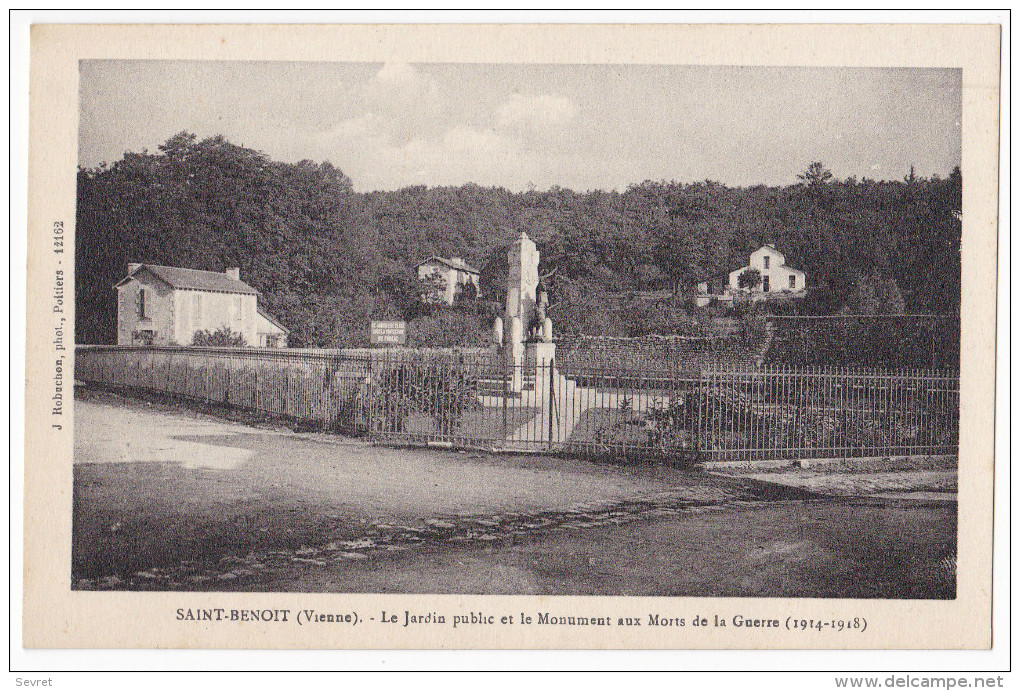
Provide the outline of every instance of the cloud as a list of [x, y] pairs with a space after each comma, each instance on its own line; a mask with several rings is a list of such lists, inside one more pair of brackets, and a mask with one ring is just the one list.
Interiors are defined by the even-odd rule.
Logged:
[[614, 188], [622, 188], [635, 179], [641, 179], [641, 167], [638, 161], [615, 154], [610, 156], [547, 146], [535, 146], [529, 137], [494, 126], [454, 124], [434, 135], [415, 136], [406, 141], [391, 134], [392, 123], [385, 117], [368, 113], [344, 120], [327, 133], [324, 143], [330, 150], [330, 159], [344, 161], [343, 170], [351, 176], [358, 190], [387, 189], [411, 185], [457, 185], [469, 182], [518, 189], [534, 184], [542, 189], [557, 185], [583, 190], [606, 186], [607, 179]]
[[442, 138], [443, 148], [455, 153], [477, 156], [485, 156], [496, 155], [519, 149], [519, 144], [492, 129], [481, 129], [464, 126], [457, 126], [447, 131]]
[[364, 87], [363, 96], [364, 102], [371, 112], [387, 114], [390, 121], [399, 125], [396, 129], [407, 130], [426, 126], [443, 117], [449, 99], [435, 79], [406, 63], [386, 63]]
[[364, 83], [357, 110], [319, 135], [321, 145], [328, 150], [328, 159], [342, 162], [341, 167], [354, 181], [358, 190], [389, 189], [412, 185], [457, 185], [469, 182], [524, 190], [531, 183], [542, 189], [557, 185], [582, 190], [606, 187], [620, 189], [647, 176], [644, 166], [628, 152], [584, 146], [578, 134], [583, 126], [578, 105], [570, 98], [550, 93], [510, 94], [467, 109], [462, 108], [453, 84], [440, 85], [431, 75], [411, 64], [386, 64]]
[[545, 140], [557, 137], [563, 129], [571, 126], [577, 116], [577, 107], [569, 97], [544, 94], [538, 95], [528, 95], [514, 94], [497, 109], [495, 127], [501, 131], [512, 133], [527, 139]]
[[341, 121], [324, 134], [323, 139], [327, 141], [384, 141], [388, 138], [385, 132], [385, 127], [381, 122], [379, 117], [372, 113], [364, 113]]
[[368, 189], [417, 184], [460, 184], [466, 182], [522, 188], [530, 181], [541, 184], [564, 171], [564, 162], [555, 160], [565, 138], [564, 129], [573, 126], [578, 110], [572, 99], [551, 95], [512, 95], [491, 105], [487, 112], [462, 113], [457, 108], [456, 93], [442, 90], [433, 78], [408, 64], [385, 64], [365, 85], [363, 111], [341, 121], [322, 134], [321, 142], [331, 150], [330, 158], [345, 161], [345, 169], [358, 185]]

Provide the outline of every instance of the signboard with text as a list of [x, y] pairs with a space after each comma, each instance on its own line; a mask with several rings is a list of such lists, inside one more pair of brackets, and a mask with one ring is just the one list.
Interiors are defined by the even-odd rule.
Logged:
[[370, 341], [372, 345], [404, 345], [406, 342], [406, 321], [371, 321], [370, 326]]

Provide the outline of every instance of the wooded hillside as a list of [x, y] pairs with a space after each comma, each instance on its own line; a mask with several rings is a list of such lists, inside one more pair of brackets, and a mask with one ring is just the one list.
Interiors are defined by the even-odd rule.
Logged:
[[[365, 344], [369, 319], [411, 317], [420, 313], [415, 263], [431, 255], [457, 256], [482, 269], [482, 293], [495, 300], [506, 269], [505, 248], [523, 229], [540, 246], [543, 272], [557, 269], [551, 292], [558, 331], [589, 331], [611, 316], [606, 295], [659, 289], [682, 298], [701, 280], [746, 264], [748, 252], [770, 241], [786, 254], [788, 264], [807, 272], [811, 298], [795, 308], [822, 313], [883, 311], [891, 305], [910, 312], [958, 313], [960, 300], [960, 238], [961, 176], [958, 167], [945, 179], [908, 177], [902, 181], [834, 180], [821, 163], [806, 164], [798, 185], [732, 188], [715, 182], [642, 182], [622, 192], [554, 189], [519, 193], [469, 184], [458, 187], [412, 187], [389, 192], [355, 193], [350, 178], [329, 163], [281, 163], [217, 137], [202, 140], [183, 132], [160, 146], [158, 153], [129, 153], [111, 165], [79, 170], [76, 240], [77, 343], [114, 343], [117, 310], [113, 285], [124, 276], [129, 261], [220, 271], [229, 266], [241, 266], [242, 278], [263, 293], [261, 304], [292, 331], [291, 345], [327, 347]], [[677, 298], [675, 314], [686, 309]]]

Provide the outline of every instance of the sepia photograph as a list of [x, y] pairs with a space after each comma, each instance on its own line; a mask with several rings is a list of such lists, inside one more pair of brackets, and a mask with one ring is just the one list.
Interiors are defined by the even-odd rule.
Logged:
[[953, 599], [956, 591], [961, 262], [961, 70], [935, 69], [82, 60], [75, 255], [73, 585], [74, 589]]
[[392, 651], [771, 651], [778, 670], [802, 662], [792, 651], [988, 650], [992, 646], [994, 537], [1005, 502], [995, 500], [996, 389], [999, 28], [993, 25], [281, 25], [38, 25], [32, 26], [28, 164], [25, 398], [24, 506], [12, 504], [12, 533], [23, 537], [22, 658], [42, 649], [130, 649]]

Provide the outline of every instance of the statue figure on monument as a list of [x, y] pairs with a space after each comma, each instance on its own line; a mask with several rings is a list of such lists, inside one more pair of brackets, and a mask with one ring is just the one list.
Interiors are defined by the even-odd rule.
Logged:
[[546, 312], [549, 303], [547, 290], [540, 279], [536, 287], [535, 304], [535, 310], [534, 315], [529, 324], [528, 331], [528, 338], [529, 342], [535, 342], [547, 340], [544, 337], [545, 324], [547, 317]]

